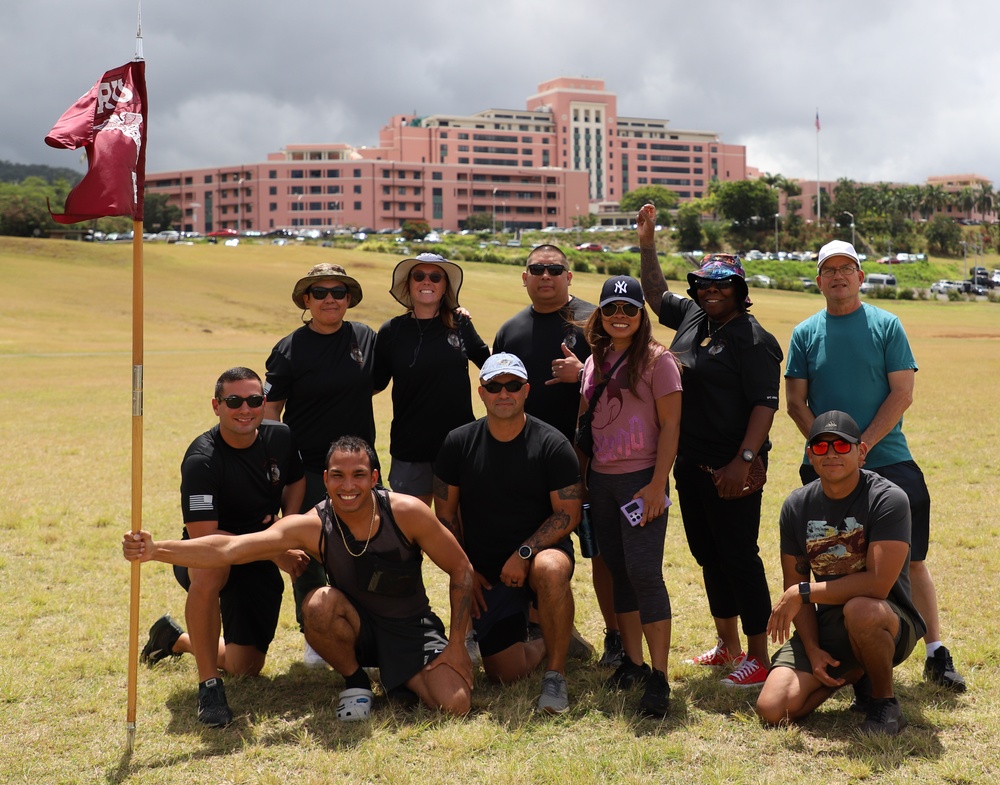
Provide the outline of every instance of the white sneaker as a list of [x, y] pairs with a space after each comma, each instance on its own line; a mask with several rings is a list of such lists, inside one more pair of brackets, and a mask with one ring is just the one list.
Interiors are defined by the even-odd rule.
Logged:
[[313, 649], [307, 641], [305, 641], [304, 650], [303, 661], [306, 667], [312, 669], [326, 669], [330, 667], [328, 663]]

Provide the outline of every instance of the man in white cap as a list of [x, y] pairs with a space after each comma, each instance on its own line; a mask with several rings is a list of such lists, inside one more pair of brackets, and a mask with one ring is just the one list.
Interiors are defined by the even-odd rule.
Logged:
[[[817, 284], [826, 301], [826, 308], [795, 327], [787, 355], [785, 385], [788, 412], [804, 436], [808, 434], [816, 413], [836, 409], [849, 413], [862, 429], [862, 440], [869, 447], [862, 466], [883, 476], [902, 488], [909, 498], [913, 532], [911, 562], [913, 601], [927, 625], [924, 678], [957, 693], [966, 690], [965, 680], [956, 670], [950, 653], [941, 642], [936, 590], [925, 562], [929, 546], [930, 498], [923, 474], [910, 453], [902, 428], [903, 414], [912, 402], [917, 366], [901, 323], [894, 314], [861, 301], [860, 288], [865, 278], [856, 249], [848, 242], [834, 240], [821, 247], [817, 265]], [[866, 706], [868, 683], [859, 683], [856, 700], [858, 711]], [[803, 483], [813, 480], [817, 475], [806, 460], [800, 470]]]
[[871, 694], [862, 733], [895, 735], [907, 725], [893, 690], [893, 668], [908, 657], [925, 628], [911, 598], [909, 569], [911, 525], [907, 497], [900, 488], [873, 472], [860, 470], [868, 450], [859, 427], [847, 413], [833, 410], [814, 418], [807, 435], [807, 456], [819, 479], [793, 491], [782, 505], [779, 525], [784, 591], [772, 610], [766, 630], [775, 642], [784, 644], [776, 653], [755, 708], [761, 718], [771, 724], [803, 719], [843, 685], [865, 677], [870, 682]]
[[[578, 457], [566, 437], [553, 427], [525, 413], [524, 406], [530, 387], [525, 366], [517, 356], [505, 352], [492, 355], [481, 368], [479, 394], [488, 412], [485, 417], [454, 430], [445, 438], [435, 465], [435, 512], [464, 547], [475, 570], [472, 614], [484, 670], [490, 679], [505, 684], [521, 679], [546, 662], [538, 708], [549, 713], [563, 713], [569, 708], [564, 666], [573, 628], [574, 604], [570, 584], [575, 562], [569, 535], [578, 524], [581, 516], [581, 481]], [[530, 605], [537, 603], [542, 639], [527, 640], [528, 614]]]

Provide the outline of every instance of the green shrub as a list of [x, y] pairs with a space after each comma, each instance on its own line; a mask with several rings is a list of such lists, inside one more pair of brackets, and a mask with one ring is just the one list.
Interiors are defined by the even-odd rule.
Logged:
[[623, 275], [631, 275], [631, 266], [627, 260], [610, 260], [605, 265], [608, 276]]
[[586, 273], [592, 272], [592, 269], [588, 262], [582, 259], [574, 259], [572, 262], [572, 268], [573, 272]]

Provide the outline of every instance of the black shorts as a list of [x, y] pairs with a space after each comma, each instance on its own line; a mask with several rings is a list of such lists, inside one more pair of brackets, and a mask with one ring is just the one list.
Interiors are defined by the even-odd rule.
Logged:
[[[922, 471], [913, 460], [877, 467], [863, 467], [886, 478], [902, 489], [908, 497], [911, 515], [911, 561], [926, 561], [929, 548], [930, 508], [929, 492]], [[805, 485], [819, 477], [810, 464], [803, 464], [800, 468], [800, 478]]]
[[[827, 606], [817, 616], [819, 647], [841, 663], [836, 667], [829, 667], [827, 671], [833, 678], [838, 678], [849, 671], [862, 667], [855, 657], [844, 622], [843, 606]], [[909, 614], [890, 600], [885, 600], [899, 618], [899, 630], [895, 639], [893, 666], [897, 666], [909, 656], [915, 646], [919, 636], [917, 626]], [[772, 667], [781, 666], [808, 673], [812, 673], [812, 666], [797, 630], [792, 636], [772, 657]]]
[[381, 683], [387, 692], [403, 685], [440, 654], [448, 643], [442, 621], [428, 608], [425, 616], [402, 619], [374, 616], [352, 601], [361, 621], [360, 634], [355, 646], [356, 656], [362, 667], [379, 667]]
[[[487, 608], [478, 619], [472, 619], [481, 656], [491, 656], [527, 639], [528, 622], [530, 605], [537, 605], [535, 594], [528, 586], [518, 587], [509, 587], [497, 580], [492, 584], [492, 588], [483, 592]], [[567, 537], [550, 547], [568, 554], [571, 566], [570, 578], [575, 568], [574, 550], [571, 539]]]
[[[231, 566], [228, 580], [221, 591], [219, 600], [223, 629], [223, 637], [226, 643], [253, 646], [265, 655], [274, 636], [279, 616], [284, 583], [278, 567], [272, 561], [259, 561], [251, 563]], [[191, 587], [187, 567], [173, 566], [175, 577], [186, 592]]]

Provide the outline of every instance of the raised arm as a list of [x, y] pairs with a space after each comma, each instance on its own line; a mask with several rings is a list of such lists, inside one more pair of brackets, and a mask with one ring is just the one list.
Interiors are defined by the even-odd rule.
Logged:
[[656, 207], [651, 204], [645, 204], [639, 211], [637, 217], [637, 231], [640, 249], [641, 269], [640, 277], [645, 299], [651, 309], [658, 317], [664, 293], [668, 291], [668, 287], [656, 254], [655, 239]]

